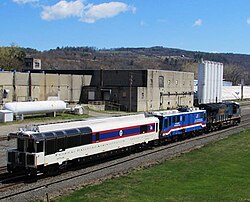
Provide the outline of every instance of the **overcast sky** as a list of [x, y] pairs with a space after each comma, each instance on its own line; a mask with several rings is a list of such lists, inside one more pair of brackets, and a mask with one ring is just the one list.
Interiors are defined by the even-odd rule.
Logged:
[[0, 0], [0, 22], [1, 26], [0, 37], [0, 46], [7, 46], [14, 44], [23, 47], [34, 48], [40, 50], [45, 50], [68, 46], [89, 46], [99, 48], [136, 47], [147, 47], [158, 46], [210, 52], [224, 52], [243, 53], [250, 54], [250, 0], [125, 0], [117, 1], [95, 0]]

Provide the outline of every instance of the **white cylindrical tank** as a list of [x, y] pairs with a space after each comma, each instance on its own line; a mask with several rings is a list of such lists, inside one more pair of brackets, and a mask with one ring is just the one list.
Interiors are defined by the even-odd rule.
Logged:
[[3, 109], [9, 110], [13, 112], [15, 115], [26, 114], [46, 113], [58, 112], [62, 112], [65, 111], [66, 107], [66, 103], [63, 101], [58, 100], [56, 101], [40, 101], [22, 102], [12, 102], [4, 104]]

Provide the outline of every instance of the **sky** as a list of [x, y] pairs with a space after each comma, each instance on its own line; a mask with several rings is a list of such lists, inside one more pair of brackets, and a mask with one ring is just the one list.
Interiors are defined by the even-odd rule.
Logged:
[[6, 46], [15, 45], [27, 48], [33, 48], [42, 51], [60, 47], [73, 46], [77, 47], [86, 46], [94, 47], [98, 49], [108, 48], [131, 47], [146, 47], [161, 46], [169, 48], [176, 48], [188, 50], [221, 53], [235, 53], [250, 54], [250, 0], [120, 0], [116, 1], [100, 0], [0, 0], [0, 46]]

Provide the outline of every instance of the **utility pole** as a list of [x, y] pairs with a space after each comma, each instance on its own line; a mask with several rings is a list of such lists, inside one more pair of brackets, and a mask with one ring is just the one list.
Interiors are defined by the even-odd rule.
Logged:
[[129, 96], [130, 100], [129, 98], [130, 106], [129, 108], [130, 112], [132, 111], [132, 88], [133, 80], [133, 76], [131, 72], [130, 74], [129, 82], [130, 84], [130, 98]]
[[243, 99], [243, 89], [244, 83], [244, 79], [241, 79], [241, 102]]

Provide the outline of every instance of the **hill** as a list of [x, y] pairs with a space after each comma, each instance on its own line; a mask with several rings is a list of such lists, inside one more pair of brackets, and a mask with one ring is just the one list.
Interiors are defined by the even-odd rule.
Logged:
[[[232, 81], [235, 84], [239, 84], [241, 79], [244, 79], [246, 84], [250, 84], [250, 55], [227, 53], [210, 53], [169, 48], [157, 46], [158, 47], [144, 48], [145, 47], [137, 48], [126, 48], [104, 49], [98, 49], [91, 47], [63, 47], [41, 52], [33, 49], [27, 49], [21, 48], [25, 55], [42, 59], [42, 68], [45, 69], [157, 69], [194, 72], [197, 79], [197, 66], [200, 59], [222, 62], [224, 65], [224, 79]], [[1, 59], [0, 64], [1, 66]]]

